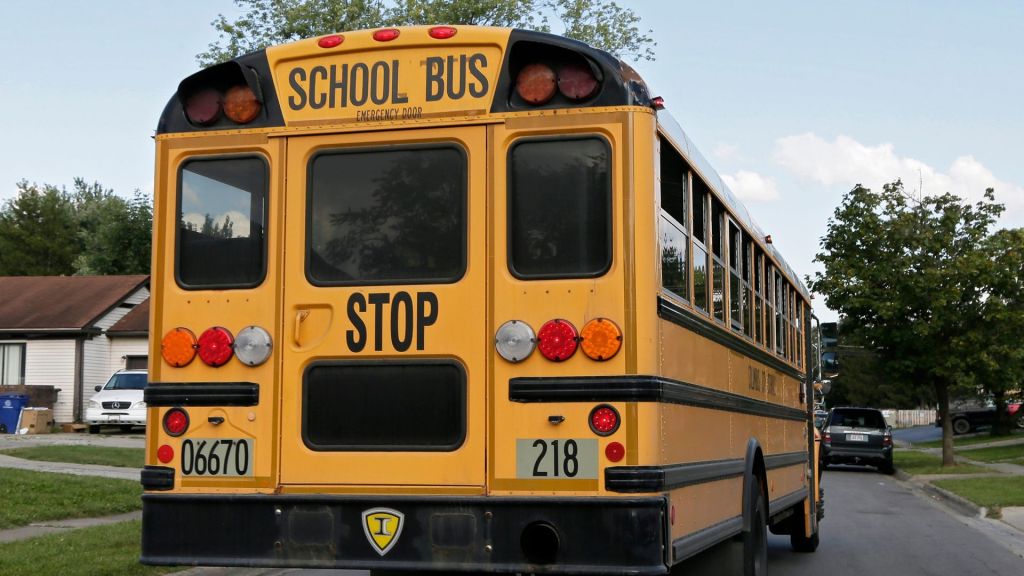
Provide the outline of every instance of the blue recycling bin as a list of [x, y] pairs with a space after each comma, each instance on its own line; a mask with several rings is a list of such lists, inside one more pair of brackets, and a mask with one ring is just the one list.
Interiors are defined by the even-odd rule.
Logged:
[[0, 394], [0, 433], [16, 433], [19, 420], [22, 409], [28, 402], [29, 396], [24, 394]]

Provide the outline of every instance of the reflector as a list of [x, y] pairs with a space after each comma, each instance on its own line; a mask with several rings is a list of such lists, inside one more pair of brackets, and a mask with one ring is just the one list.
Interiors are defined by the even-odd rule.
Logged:
[[157, 452], [157, 456], [160, 462], [166, 464], [171, 462], [174, 458], [174, 449], [169, 445], [160, 445]]
[[610, 442], [605, 449], [605, 454], [608, 460], [612, 462], [620, 462], [624, 456], [625, 450], [624, 446], [618, 442]]
[[516, 77], [516, 90], [520, 97], [529, 104], [540, 105], [549, 101], [555, 93], [556, 87], [556, 76], [551, 67], [540, 63], [534, 63], [524, 67]]

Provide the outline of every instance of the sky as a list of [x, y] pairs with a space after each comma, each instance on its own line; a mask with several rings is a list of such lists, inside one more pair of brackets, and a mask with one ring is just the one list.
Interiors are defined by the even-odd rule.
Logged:
[[[975, 201], [990, 186], [1007, 209], [1000, 226], [1024, 226], [1024, 3], [1016, 0], [860, 0], [856, 2], [764, 1], [618, 0], [636, 12], [657, 43], [656, 61], [633, 64], [752, 214], [796, 272], [803, 276], [821, 269], [813, 260], [828, 220], [846, 192], [858, 183], [875, 189], [900, 177], [911, 194], [939, 194], [949, 191]], [[75, 177], [96, 181], [124, 196], [153, 190], [153, 133], [160, 113], [181, 79], [198, 70], [194, 56], [218, 38], [210, 23], [222, 12], [231, 19], [239, 13], [230, 0], [127, 1], [0, 0], [0, 202], [13, 197], [19, 180], [70, 187]], [[835, 319], [819, 298], [814, 304], [823, 320]]]

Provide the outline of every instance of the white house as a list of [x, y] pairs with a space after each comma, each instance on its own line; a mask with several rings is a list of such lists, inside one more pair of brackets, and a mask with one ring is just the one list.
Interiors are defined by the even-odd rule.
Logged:
[[[146, 331], [137, 329], [148, 324], [149, 277], [145, 275], [118, 276], [0, 277], [0, 386], [26, 386], [29, 393], [34, 386], [51, 386], [58, 391], [54, 408], [54, 422], [65, 423], [80, 421], [84, 412], [84, 404], [94, 392], [94, 386], [103, 384], [113, 372], [124, 367], [143, 367], [148, 353]], [[141, 309], [130, 317], [131, 313], [145, 303], [145, 314]]]

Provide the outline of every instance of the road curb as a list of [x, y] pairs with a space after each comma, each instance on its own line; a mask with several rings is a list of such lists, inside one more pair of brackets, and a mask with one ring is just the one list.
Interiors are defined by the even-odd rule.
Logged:
[[913, 486], [921, 490], [930, 496], [965, 516], [980, 518], [985, 518], [988, 511], [986, 507], [980, 506], [954, 493], [934, 485], [930, 482], [918, 479], [913, 476], [906, 473], [901, 470], [897, 470], [895, 476], [896, 478]]

